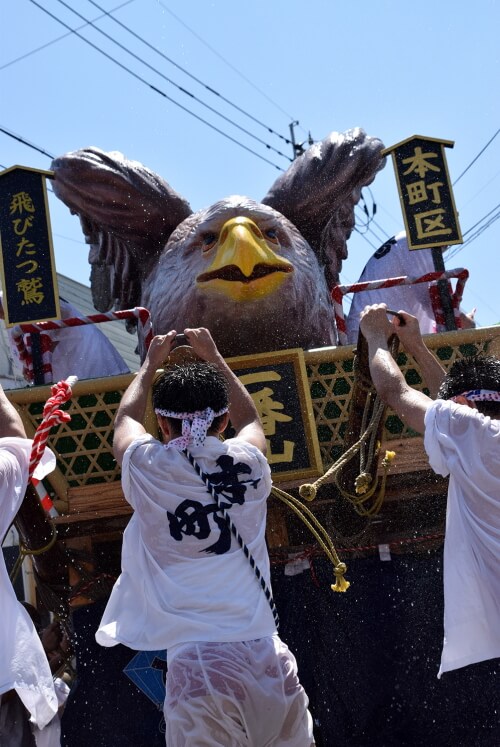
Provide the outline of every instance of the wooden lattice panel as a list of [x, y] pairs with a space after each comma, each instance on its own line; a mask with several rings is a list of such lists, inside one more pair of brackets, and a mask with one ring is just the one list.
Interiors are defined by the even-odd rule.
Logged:
[[[315, 351], [305, 355], [315, 420], [323, 463], [326, 469], [343, 454], [343, 441], [348, 419], [349, 405], [354, 379], [353, 363], [355, 350], [354, 345]], [[476, 329], [430, 335], [426, 337], [426, 343], [438, 358], [446, 370], [459, 358], [479, 352], [483, 352], [497, 355], [500, 351], [500, 327]], [[406, 427], [395, 413], [389, 409], [385, 421], [382, 438], [384, 442], [393, 441], [414, 437], [415, 433]], [[413, 387], [427, 392], [414, 359], [401, 351], [396, 360], [407, 381]]]
[[[53, 429], [47, 443], [57, 456], [57, 469], [47, 477], [59, 499], [66, 500], [68, 489], [102, 483], [110, 483], [120, 480], [120, 471], [112, 453], [113, 422], [122, 395], [132, 378], [132, 374], [78, 382], [73, 388], [73, 395], [70, 401], [64, 404], [61, 409], [67, 410], [71, 415], [71, 420]], [[10, 397], [19, 409], [28, 435], [33, 435], [42, 418], [44, 404], [51, 395], [50, 386], [44, 386], [9, 392]]]

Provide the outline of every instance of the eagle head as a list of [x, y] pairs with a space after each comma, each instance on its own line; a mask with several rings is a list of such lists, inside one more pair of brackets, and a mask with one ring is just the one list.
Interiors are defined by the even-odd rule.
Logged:
[[151, 312], [155, 332], [194, 326], [206, 326], [211, 330], [222, 354], [237, 355], [293, 347], [316, 347], [335, 344], [336, 338], [332, 306], [323, 270], [310, 246], [291, 222], [271, 207], [240, 196], [231, 196], [189, 216], [172, 233], [157, 263], [143, 283], [143, 303]]

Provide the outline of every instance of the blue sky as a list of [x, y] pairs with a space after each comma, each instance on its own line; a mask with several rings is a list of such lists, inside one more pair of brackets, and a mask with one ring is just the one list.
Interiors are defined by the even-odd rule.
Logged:
[[[51, 16], [30, 0], [3, 3], [0, 12], [0, 126], [55, 156], [88, 145], [119, 151], [156, 171], [197, 209], [233, 193], [261, 199], [288, 161], [265, 144], [291, 157], [291, 147], [267, 129], [289, 138], [289, 123], [298, 119], [297, 140], [320, 139], [332, 131], [343, 131], [358, 125], [390, 146], [414, 134], [454, 141], [455, 147], [446, 151], [451, 180], [457, 182], [454, 193], [465, 240], [493, 220], [479, 236], [445, 259], [447, 268], [465, 267], [470, 271], [463, 302], [466, 310], [477, 307], [477, 322], [482, 326], [500, 322], [500, 295], [496, 274], [500, 235], [500, 167], [499, 50], [500, 2], [486, 0], [473, 4], [460, 0], [422, 1], [415, 3], [388, 1], [348, 3], [335, 0], [270, 0], [265, 1], [210, 0], [97, 0], [97, 5], [146, 41], [146, 45], [105, 14], [88, 0], [36, 0]], [[356, 282], [371, 252], [404, 226], [391, 161], [364, 194], [370, 210], [374, 199], [378, 210], [367, 231], [363, 226], [363, 214], [359, 212], [359, 232], [353, 232], [341, 278], [344, 283]], [[88, 285], [89, 270], [86, 249], [77, 219], [53, 196], [50, 201], [57, 270]], [[51, 159], [0, 131], [0, 164], [5, 168], [16, 164], [48, 169]], [[128, 72], [69, 31], [86, 23], [70, 7], [95, 24], [124, 48], [119, 47], [88, 24], [77, 32], [133, 72]], [[200, 105], [199, 98], [247, 131], [249, 135]], [[166, 95], [194, 113], [198, 119], [167, 99]], [[195, 96], [182, 94], [166, 77]], [[208, 127], [204, 121], [225, 132], [228, 138]]]

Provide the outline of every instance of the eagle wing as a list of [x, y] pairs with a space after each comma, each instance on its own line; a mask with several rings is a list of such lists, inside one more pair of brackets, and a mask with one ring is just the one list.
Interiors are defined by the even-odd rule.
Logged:
[[337, 282], [343, 259], [347, 258], [347, 241], [355, 224], [354, 209], [361, 196], [361, 189], [371, 183], [385, 164], [385, 159], [380, 152], [385, 148], [381, 140], [367, 135], [361, 128], [355, 128], [342, 133], [333, 132], [322, 140], [314, 144], [291, 165], [274, 183], [262, 201], [287, 217], [298, 229], [313, 249], [324, 268], [329, 288]]
[[143, 281], [157, 261], [173, 230], [192, 212], [188, 202], [180, 196], [159, 176], [138, 162], [128, 160], [119, 152], [105, 152], [95, 146], [68, 153], [54, 160], [51, 167], [55, 174], [53, 184], [54, 193], [79, 217], [86, 240], [90, 244], [91, 284], [94, 306], [104, 313], [112, 308], [125, 309], [140, 305]]

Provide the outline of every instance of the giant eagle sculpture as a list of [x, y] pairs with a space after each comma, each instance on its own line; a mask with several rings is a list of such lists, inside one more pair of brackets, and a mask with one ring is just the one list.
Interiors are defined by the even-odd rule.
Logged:
[[[309, 349], [337, 344], [331, 292], [347, 254], [347, 241], [354, 226], [354, 210], [364, 186], [370, 184], [384, 164], [382, 142], [358, 128], [342, 133], [333, 133], [307, 150], [275, 182], [260, 203], [243, 196], [231, 196], [197, 212], [159, 176], [138, 162], [127, 160], [122, 154], [91, 147], [66, 154], [52, 161], [54, 193], [78, 216], [90, 247], [91, 283], [94, 304], [100, 312], [144, 306], [150, 310], [154, 334], [196, 326], [209, 327], [224, 357], [298, 347]], [[139, 352], [144, 356], [143, 340], [139, 339]]]

